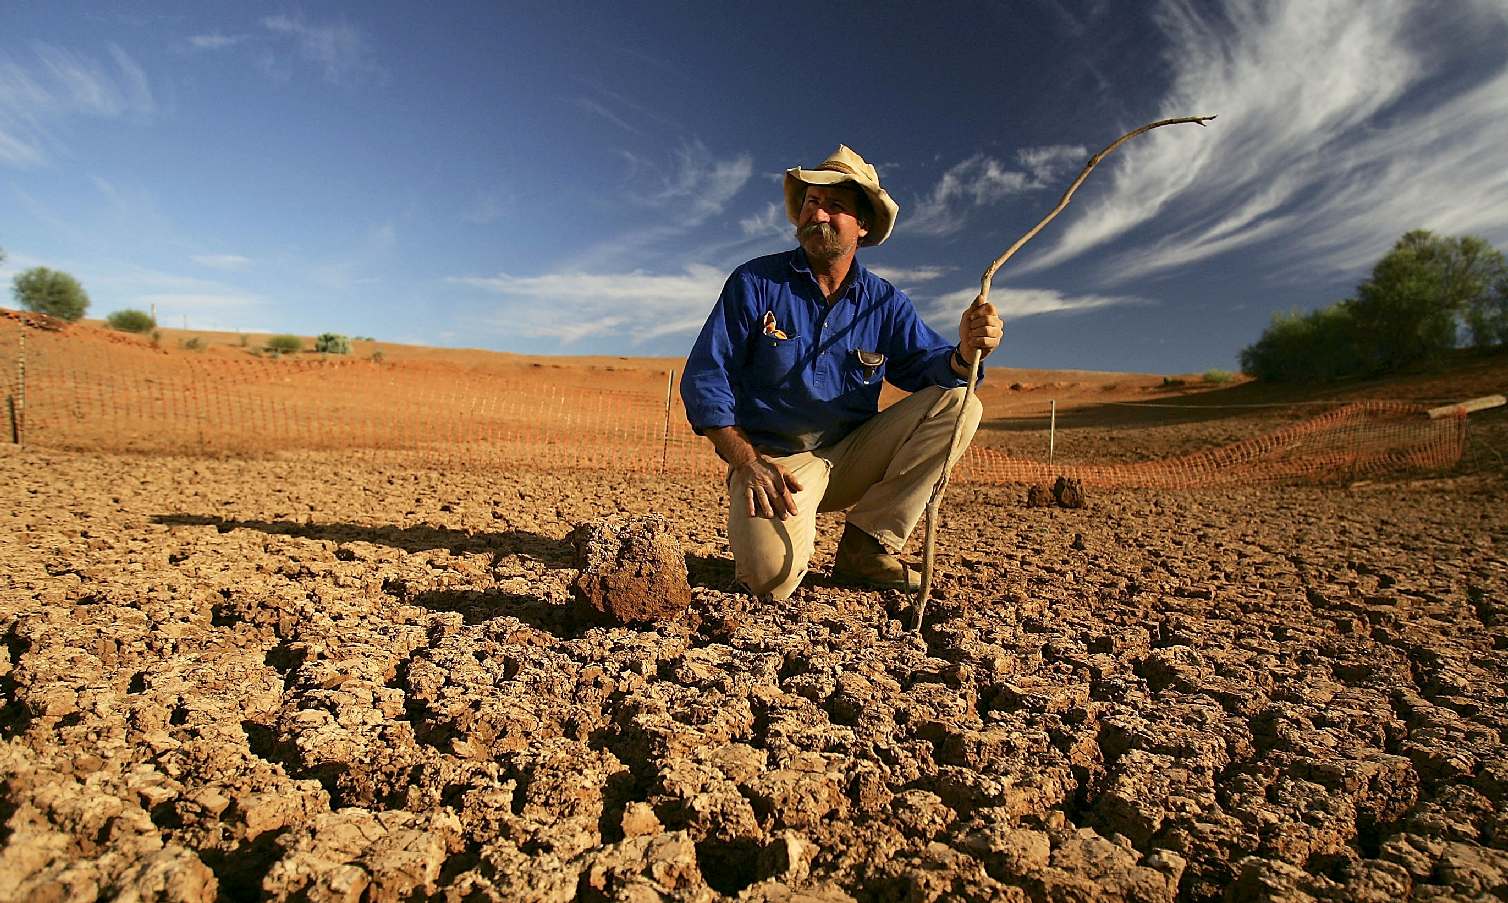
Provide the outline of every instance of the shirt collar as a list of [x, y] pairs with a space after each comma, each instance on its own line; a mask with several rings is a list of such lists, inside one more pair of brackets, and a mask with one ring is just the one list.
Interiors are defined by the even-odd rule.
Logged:
[[[863, 266], [856, 255], [853, 260], [851, 270], [847, 280], [848, 288], [844, 296], [852, 292], [857, 292], [865, 283], [868, 272]], [[803, 248], [799, 246], [793, 250], [790, 262], [792, 269], [805, 274], [815, 282], [815, 277], [813, 273], [807, 256]]]

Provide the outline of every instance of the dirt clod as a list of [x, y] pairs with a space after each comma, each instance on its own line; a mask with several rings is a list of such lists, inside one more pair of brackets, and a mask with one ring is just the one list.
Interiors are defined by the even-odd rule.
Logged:
[[1052, 494], [1060, 506], [1070, 508], [1082, 508], [1086, 506], [1087, 502], [1080, 479], [1059, 476], [1052, 487]]
[[691, 598], [684, 552], [664, 517], [657, 515], [616, 515], [577, 527], [572, 536], [580, 573], [571, 585], [577, 601], [621, 624], [656, 622], [673, 619], [688, 608]]
[[1051, 489], [1043, 484], [1033, 484], [1028, 487], [1026, 498], [1026, 507], [1052, 507], [1056, 502]]

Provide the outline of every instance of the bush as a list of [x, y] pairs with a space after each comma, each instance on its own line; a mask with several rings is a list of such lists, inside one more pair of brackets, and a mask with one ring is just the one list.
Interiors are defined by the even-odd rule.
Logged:
[[381, 364], [384, 360], [384, 355], [382, 351], [378, 350], [372, 352], [370, 356], [371, 361], [376, 364]]
[[266, 350], [275, 354], [290, 354], [300, 352], [304, 346], [301, 338], [294, 335], [282, 334], [269, 337], [265, 346]]
[[1235, 374], [1230, 371], [1212, 368], [1204, 372], [1203, 377], [1203, 382], [1214, 384], [1224, 384], [1232, 382], [1235, 378]]
[[344, 335], [331, 333], [323, 333], [315, 339], [315, 351], [319, 353], [334, 354], [351, 354], [351, 348], [350, 339]]
[[1305, 314], [1296, 311], [1275, 314], [1270, 325], [1257, 342], [1241, 351], [1240, 358], [1242, 371], [1260, 380], [1282, 382], [1324, 381], [1356, 373], [1363, 365], [1355, 336], [1355, 326], [1348, 300]]
[[24, 309], [46, 314], [71, 322], [81, 319], [90, 304], [87, 294], [77, 280], [69, 274], [44, 267], [35, 267], [14, 276], [12, 294]]
[[106, 319], [108, 325], [112, 328], [119, 331], [140, 334], [147, 334], [157, 326], [156, 322], [148, 313], [134, 309], [125, 309], [110, 313]]
[[195, 336], [180, 341], [180, 347], [185, 350], [194, 351], [203, 351], [207, 346], [205, 340], [201, 337]]

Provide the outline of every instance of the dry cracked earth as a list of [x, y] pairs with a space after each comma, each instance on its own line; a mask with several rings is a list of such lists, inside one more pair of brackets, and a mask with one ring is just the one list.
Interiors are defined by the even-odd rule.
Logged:
[[[1087, 510], [1027, 509], [1020, 488], [953, 487], [941, 536], [939, 594], [918, 637], [906, 599], [812, 581], [788, 603], [766, 607], [730, 590], [718, 486], [603, 475], [400, 471], [326, 457], [243, 462], [91, 456], [14, 450], [0, 454], [0, 636], [0, 898], [22, 900], [972, 900], [1500, 900], [1508, 897], [1508, 493], [1500, 474], [1334, 488], [1092, 493]], [[571, 528], [615, 511], [666, 513], [687, 550], [694, 600], [683, 618], [654, 628], [602, 627], [579, 616], [571, 603]], [[827, 518], [816, 566], [830, 562], [838, 521]]]

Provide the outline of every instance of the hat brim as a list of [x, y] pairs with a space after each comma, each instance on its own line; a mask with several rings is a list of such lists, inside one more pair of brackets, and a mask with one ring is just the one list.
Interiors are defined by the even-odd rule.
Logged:
[[801, 206], [804, 201], [806, 187], [810, 185], [823, 186], [850, 183], [865, 193], [869, 199], [873, 210], [875, 222], [869, 225], [866, 236], [858, 241], [859, 246], [875, 246], [884, 242], [892, 231], [898, 212], [898, 206], [883, 188], [844, 172], [829, 170], [808, 170], [794, 167], [785, 171], [784, 190], [788, 218], [792, 224], [798, 223]]

